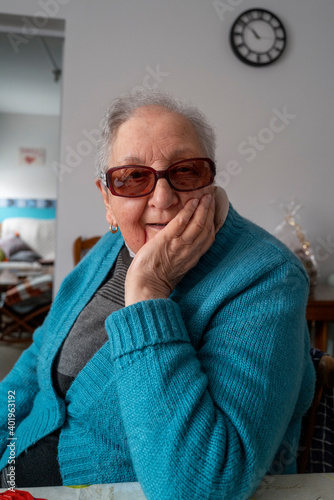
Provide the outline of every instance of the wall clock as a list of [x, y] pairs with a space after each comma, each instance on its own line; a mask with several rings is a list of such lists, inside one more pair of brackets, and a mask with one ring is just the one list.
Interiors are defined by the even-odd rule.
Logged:
[[240, 60], [247, 64], [254, 66], [264, 66], [272, 63], [278, 59], [282, 54], [286, 45], [286, 32], [282, 23], [276, 15], [266, 10], [258, 8], [254, 8], [246, 11], [237, 18], [232, 27], [230, 33], [230, 41], [233, 51]]

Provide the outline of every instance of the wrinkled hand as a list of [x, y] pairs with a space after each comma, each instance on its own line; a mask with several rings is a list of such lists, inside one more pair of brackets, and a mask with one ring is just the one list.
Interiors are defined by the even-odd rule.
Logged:
[[214, 223], [214, 200], [211, 195], [204, 195], [200, 200], [196, 199], [189, 200], [180, 212], [160, 231], [139, 250], [129, 268], [125, 283], [125, 305], [127, 306], [143, 300], [162, 298], [167, 298], [184, 275], [197, 264], [200, 258], [211, 246], [215, 238]]

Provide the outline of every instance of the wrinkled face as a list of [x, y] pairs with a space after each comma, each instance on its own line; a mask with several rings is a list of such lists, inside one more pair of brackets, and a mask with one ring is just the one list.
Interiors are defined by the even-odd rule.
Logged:
[[[150, 166], [156, 170], [164, 170], [175, 161], [197, 157], [206, 157], [207, 153], [192, 124], [181, 115], [167, 111], [164, 108], [149, 106], [139, 108], [131, 118], [120, 126], [114, 140], [109, 168], [133, 164]], [[149, 240], [162, 230], [169, 221], [173, 219], [184, 206], [190, 198], [199, 198], [208, 193], [213, 194], [214, 189], [213, 185], [192, 192], [179, 192], [172, 189], [166, 179], [159, 179], [153, 192], [146, 196], [138, 198], [126, 198], [112, 195], [109, 190], [105, 191], [99, 180], [97, 184], [102, 194], [106, 208], [106, 218], [109, 224], [118, 224], [125, 241], [131, 250], [135, 253]]]

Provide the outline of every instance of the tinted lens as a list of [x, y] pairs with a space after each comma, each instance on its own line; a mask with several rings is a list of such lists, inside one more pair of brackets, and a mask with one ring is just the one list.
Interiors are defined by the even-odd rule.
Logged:
[[208, 161], [200, 159], [196, 159], [192, 160], [187, 160], [183, 162], [179, 162], [177, 165], [173, 166], [169, 169], [169, 178], [171, 183], [175, 189], [184, 191], [200, 189], [201, 188], [212, 183], [213, 177], [210, 164]]
[[213, 183], [215, 172], [215, 165], [210, 159], [204, 158], [194, 158], [174, 163], [166, 170], [160, 171], [156, 171], [150, 167], [133, 165], [113, 168], [106, 172], [106, 179], [108, 187], [114, 195], [129, 197], [134, 197], [145, 196], [151, 193], [154, 188], [156, 181], [162, 178], [166, 178], [172, 188], [179, 191], [191, 191], [200, 189]]
[[116, 193], [122, 196], [135, 196], [144, 195], [152, 189], [155, 180], [153, 172], [143, 167], [130, 167], [126, 168], [121, 168], [113, 170], [108, 176], [107, 172], [108, 181]]

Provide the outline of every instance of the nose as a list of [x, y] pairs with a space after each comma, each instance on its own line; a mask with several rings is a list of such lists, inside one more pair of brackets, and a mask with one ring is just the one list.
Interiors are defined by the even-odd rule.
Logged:
[[166, 179], [162, 178], [157, 181], [154, 191], [151, 194], [148, 203], [149, 206], [155, 207], [161, 209], [166, 209], [178, 203], [178, 196], [176, 191], [171, 188]]

